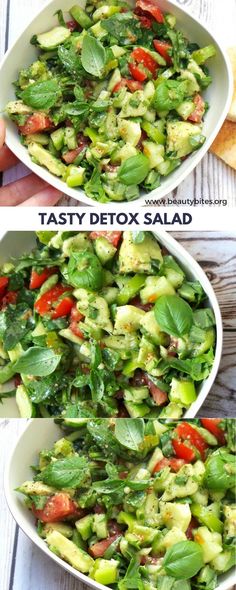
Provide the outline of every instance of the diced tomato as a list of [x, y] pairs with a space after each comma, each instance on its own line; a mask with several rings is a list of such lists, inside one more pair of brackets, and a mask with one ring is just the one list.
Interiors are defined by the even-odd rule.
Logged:
[[65, 153], [62, 157], [64, 161], [68, 164], [72, 164], [75, 160], [77, 157], [81, 152], [83, 148], [82, 147], [78, 147], [73, 150], [71, 150]]
[[138, 90], [142, 90], [143, 88], [143, 86], [140, 81], [123, 78], [114, 86], [114, 87], [112, 92], [115, 93], [115, 92], [119, 92], [122, 88], [126, 87], [132, 92], [134, 92]]
[[141, 63], [155, 76], [158, 65], [156, 61], [148, 52], [143, 49], [139, 47], [138, 46], [131, 54], [131, 58], [133, 58], [137, 63]]
[[183, 459], [171, 458], [167, 458], [165, 457], [159, 461], [155, 466], [153, 472], [154, 473], [158, 472], [165, 467], [169, 466], [172, 470], [173, 471], [178, 472], [181, 467], [187, 462]]
[[205, 102], [200, 94], [197, 94], [194, 98], [193, 103], [194, 101], [195, 107], [195, 109], [191, 114], [188, 119], [190, 121], [196, 123], [201, 123], [203, 116], [205, 112]]
[[6, 277], [0, 277], [0, 297], [1, 299], [4, 295], [6, 291], [9, 281], [10, 280]]
[[221, 445], [225, 445], [226, 444], [226, 440], [224, 432], [219, 426], [219, 425], [222, 421], [222, 419], [220, 418], [202, 418], [201, 421], [203, 427], [213, 434]]
[[74, 300], [70, 297], [64, 297], [66, 298], [62, 299], [56, 307], [51, 316], [52, 319], [55, 319], [69, 315], [74, 305]]
[[105, 237], [113, 246], [117, 248], [118, 245], [122, 235], [122, 231], [97, 231], [99, 232], [94, 231], [90, 233], [89, 236], [91, 240], [94, 240], [100, 237]]
[[20, 374], [17, 374], [14, 378], [14, 382], [16, 389], [22, 382], [22, 380]]
[[44, 269], [40, 272], [33, 270], [31, 272], [30, 282], [29, 289], [32, 290], [40, 288], [43, 283], [52, 275], [55, 274], [55, 273], [57, 269], [54, 267], [52, 268]]
[[116, 535], [120, 536], [122, 533], [121, 527], [120, 526], [117, 522], [116, 520], [112, 519], [111, 518], [108, 522], [108, 526], [109, 534], [112, 536]]
[[53, 303], [57, 302], [57, 301], [62, 294], [68, 291], [72, 290], [72, 288], [70, 287], [66, 287], [60, 284], [58, 284], [45, 293], [35, 302], [34, 307], [38, 314], [43, 316], [44, 315], [51, 312], [52, 310]]
[[154, 40], [153, 43], [156, 50], [160, 55], [164, 58], [168, 65], [171, 65], [172, 63], [172, 58], [169, 54], [169, 50], [173, 49], [172, 48], [172, 45], [169, 43], [165, 41]]
[[140, 299], [139, 296], [137, 296], [131, 300], [130, 301], [130, 305], [132, 305], [138, 308], [143, 310], [144, 311], [151, 311], [149, 310], [153, 309], [153, 305], [149, 303], [147, 304], [143, 304]]
[[197, 528], [198, 528], [199, 525], [197, 519], [196, 521], [195, 517], [192, 517], [189, 525], [185, 533], [188, 540], [193, 540], [193, 530]]
[[33, 134], [44, 131], [45, 130], [54, 127], [53, 123], [52, 122], [49, 117], [42, 113], [34, 113], [28, 117], [26, 123], [23, 125], [18, 127], [22, 135], [26, 135]]
[[202, 460], [206, 460], [205, 459], [206, 450], [208, 449], [208, 445], [200, 433], [188, 423], [186, 422], [182, 422], [176, 427], [175, 431], [178, 435], [179, 438], [183, 440], [188, 440], [190, 443], [192, 445], [198, 450], [201, 456]]
[[38, 510], [32, 505], [32, 511], [35, 517], [45, 523], [50, 522], [55, 522], [60, 521], [64, 519], [69, 516], [76, 515], [77, 513], [77, 507], [68, 494], [63, 492], [60, 492], [49, 498], [45, 506], [42, 510]]
[[160, 406], [166, 403], [168, 399], [167, 393], [163, 391], [153, 383], [153, 382], [145, 373], [145, 381], [154, 400], [157, 405]]
[[79, 327], [79, 322], [85, 317], [77, 310], [76, 306], [73, 306], [71, 310], [70, 320], [70, 324], [69, 326], [74, 335], [80, 338], [84, 339], [84, 335], [82, 331], [81, 331]]
[[136, 81], [142, 82], [146, 80], [147, 78], [147, 74], [143, 71], [138, 68], [134, 63], [129, 63], [128, 65], [130, 73]]
[[139, 8], [145, 12], [147, 12], [153, 16], [156, 21], [160, 23], [164, 23], [164, 17], [160, 9], [157, 5], [156, 0], [136, 0], [136, 7]]
[[74, 32], [77, 28], [78, 30], [78, 23], [73, 19], [71, 20], [66, 22], [66, 25], [68, 29], [72, 32]]
[[2, 310], [6, 308], [8, 305], [12, 304], [12, 305], [16, 304], [18, 295], [18, 291], [8, 291], [1, 301], [1, 308]]
[[172, 443], [175, 453], [178, 458], [183, 459], [187, 462], [192, 462], [195, 458], [195, 452], [191, 448], [187, 446], [183, 443], [173, 438]]
[[98, 558], [103, 557], [104, 554], [108, 548], [120, 535], [120, 533], [116, 533], [116, 534], [111, 536], [108, 538], [98, 542], [93, 545], [89, 548], [89, 552], [95, 559]]
[[143, 28], [151, 29], [152, 27], [152, 20], [146, 16], [142, 15], [137, 15]]

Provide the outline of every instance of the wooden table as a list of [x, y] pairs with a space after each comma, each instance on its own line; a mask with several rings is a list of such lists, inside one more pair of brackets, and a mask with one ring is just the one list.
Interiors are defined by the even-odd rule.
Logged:
[[[167, 196], [180, 200], [189, 197], [198, 199], [201, 197], [228, 200], [228, 206], [234, 206], [236, 202], [236, 173], [230, 168], [211, 154], [207, 154], [196, 168], [177, 189]], [[200, 18], [219, 39], [225, 47], [235, 45], [236, 0], [226, 0], [224, 5], [218, 0], [175, 0], [176, 4], [187, 8], [195, 17]], [[35, 14], [46, 4], [48, 0], [0, 0], [0, 58]], [[6, 184], [28, 173], [24, 166], [20, 165], [4, 174], [2, 183]], [[64, 197], [59, 204], [65, 204], [77, 206], [78, 202], [71, 198]]]
[[[8, 509], [1, 484], [0, 485], [0, 519], [1, 541], [0, 561], [1, 583], [1, 590], [44, 590], [48, 588], [50, 590], [88, 590], [88, 586], [81, 583], [72, 576], [56, 565], [35, 546], [21, 531], [13, 519]], [[6, 420], [0, 422], [0, 447], [1, 451], [0, 470], [0, 483], [3, 479], [4, 467], [10, 452], [26, 425], [26, 420]]]

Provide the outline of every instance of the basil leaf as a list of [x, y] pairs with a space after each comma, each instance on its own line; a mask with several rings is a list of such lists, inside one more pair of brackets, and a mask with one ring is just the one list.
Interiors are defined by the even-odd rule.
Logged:
[[85, 483], [89, 476], [89, 467], [86, 458], [82, 456], [74, 456], [66, 459], [58, 460], [49, 464], [37, 477], [36, 479], [42, 481], [46, 484], [54, 487], [59, 489], [68, 488], [76, 488], [80, 486]]
[[99, 290], [102, 286], [103, 279], [102, 268], [101, 264], [99, 260], [96, 255], [90, 252], [83, 251], [79, 252], [72, 252], [69, 261], [67, 269], [68, 275], [68, 283], [77, 288], [81, 288], [93, 290]]
[[55, 105], [61, 96], [61, 91], [58, 84], [58, 81], [54, 80], [48, 80], [46, 81], [38, 82], [31, 84], [21, 93], [21, 97], [24, 103], [29, 106], [33, 108], [38, 110], [43, 109], [47, 110]]
[[15, 371], [19, 373], [23, 373], [27, 375], [40, 376], [45, 376], [49, 375], [54, 372], [59, 363], [61, 359], [61, 355], [57, 355], [52, 349], [43, 348], [34, 346], [30, 348], [22, 354], [22, 356], [18, 359], [14, 365]]
[[203, 566], [204, 564], [202, 547], [201, 549], [200, 545], [192, 541], [181, 541], [172, 546], [168, 549], [166, 553], [163, 561], [163, 565], [167, 574], [177, 579], [188, 579], [196, 575]]
[[81, 58], [82, 64], [85, 70], [92, 75], [99, 78], [101, 77], [103, 73], [106, 60], [106, 52], [103, 46], [100, 41], [89, 35], [85, 35], [82, 46]]
[[168, 334], [178, 337], [188, 334], [190, 330], [193, 323], [193, 312], [189, 304], [182, 299], [176, 295], [162, 295], [157, 301], [154, 308], [155, 318], [158, 324], [162, 330]]
[[182, 103], [187, 92], [187, 88], [188, 88], [186, 80], [181, 82], [176, 80], [165, 80], [157, 86], [153, 100], [153, 105], [156, 110], [160, 112], [163, 111], [169, 111], [175, 109]]
[[144, 423], [142, 419], [136, 418], [138, 419], [126, 418], [121, 418], [116, 420], [115, 429], [115, 438], [119, 441], [121, 445], [133, 450], [139, 450], [139, 445], [143, 442], [144, 436]]
[[206, 471], [204, 477], [204, 483], [206, 488], [218, 491], [224, 491], [234, 486], [235, 480], [235, 474], [231, 471], [227, 472], [227, 463], [230, 463], [232, 457], [232, 464], [235, 460], [234, 455], [224, 454], [223, 452], [219, 452], [209, 457], [206, 464]]
[[144, 180], [147, 175], [149, 171], [150, 167], [149, 161], [147, 157], [141, 153], [133, 156], [124, 161], [119, 170], [118, 175], [119, 180], [124, 184], [128, 186], [140, 184]]
[[76, 101], [72, 103], [68, 103], [68, 104], [64, 106], [64, 111], [67, 115], [72, 116], [88, 115], [89, 107], [88, 103], [87, 103], [83, 101]]

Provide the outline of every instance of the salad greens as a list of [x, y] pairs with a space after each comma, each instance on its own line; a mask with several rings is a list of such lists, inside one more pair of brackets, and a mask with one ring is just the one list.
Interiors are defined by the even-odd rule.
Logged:
[[61, 9], [56, 14], [58, 21], [52, 30], [34, 35], [30, 42], [38, 48], [38, 58], [27, 68], [21, 70], [14, 85], [16, 100], [7, 103], [6, 112], [17, 125], [22, 143], [26, 146], [33, 161], [46, 168], [54, 175], [61, 178], [71, 188], [82, 187], [88, 197], [102, 203], [114, 201], [130, 201], [138, 198], [141, 190], [149, 192], [159, 187], [162, 180], [176, 169], [188, 155], [202, 146], [205, 140], [203, 121], [204, 115], [209, 107], [202, 94], [212, 80], [205, 62], [217, 54], [213, 45], [202, 48], [185, 38], [172, 14], [163, 14], [154, 0], [138, 0], [131, 4], [122, 0], [107, 0], [107, 2], [87, 1], [84, 10], [77, 4], [69, 9], [71, 20], [66, 21]]
[[[37, 530], [50, 549], [77, 570], [86, 574], [97, 582], [117, 590], [214, 590], [218, 585], [218, 576], [235, 566], [236, 515], [235, 492], [235, 456], [228, 445], [230, 436], [235, 428], [235, 420], [225, 419], [197, 419], [190, 421], [177, 421], [133, 419], [88, 420], [80, 419], [57, 419], [63, 431], [63, 437], [56, 441], [51, 449], [41, 451], [33, 480], [24, 482], [17, 490], [26, 497], [26, 505], [37, 520]], [[218, 476], [222, 482], [219, 489]], [[168, 451], [166, 444], [167, 437], [169, 441]], [[216, 462], [220, 457], [221, 465]], [[215, 477], [209, 477], [214, 471]]]
[[[37, 247], [31, 252], [2, 266], [0, 273], [0, 381], [4, 398], [8, 387], [10, 396], [16, 388], [16, 401], [22, 417], [61, 415], [73, 418], [116, 416], [137, 418], [144, 417], [154, 418], [158, 416], [177, 418], [196, 400], [199, 384], [209, 376], [214, 360], [215, 338], [215, 319], [212, 310], [204, 304], [205, 294], [199, 282], [189, 280], [181, 266], [166, 250], [161, 248], [155, 237], [149, 232], [102, 231], [89, 233], [81, 232], [37, 232]], [[135, 440], [129, 439], [129, 446], [139, 444], [138, 432]]]

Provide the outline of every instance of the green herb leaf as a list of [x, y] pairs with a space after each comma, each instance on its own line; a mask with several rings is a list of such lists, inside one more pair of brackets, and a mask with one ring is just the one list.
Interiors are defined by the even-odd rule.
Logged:
[[116, 420], [115, 429], [115, 435], [117, 439], [121, 445], [133, 450], [139, 450], [139, 445], [143, 442], [144, 436], [144, 420], [137, 418], [138, 419], [126, 418], [121, 418]]
[[58, 57], [64, 68], [68, 73], [72, 75], [73, 78], [76, 77], [77, 83], [82, 76], [84, 72], [82, 67], [81, 58], [78, 52], [76, 52], [75, 48], [72, 46], [68, 49], [64, 46], [63, 45], [58, 48]]
[[183, 579], [183, 580], [191, 578], [197, 574], [204, 564], [203, 557], [203, 553], [202, 549], [199, 544], [192, 541], [182, 541], [175, 544], [168, 549], [166, 553], [163, 561], [163, 565], [167, 574], [177, 579]]
[[68, 273], [68, 283], [77, 288], [83, 288], [93, 290], [98, 290], [101, 288], [103, 279], [102, 271], [102, 267], [100, 262], [96, 255], [90, 252], [84, 251], [80, 252], [72, 252], [67, 269]]
[[59, 489], [68, 488], [76, 488], [82, 485], [88, 479], [89, 475], [89, 467], [86, 458], [82, 456], [75, 456], [68, 458], [64, 459], [53, 462], [46, 467], [37, 477], [37, 479], [48, 485], [52, 486]]
[[22, 354], [22, 355], [16, 362], [14, 366], [15, 371], [19, 373], [23, 373], [27, 375], [40, 376], [45, 376], [49, 375], [54, 372], [59, 363], [61, 359], [61, 355], [57, 355], [52, 349], [43, 348], [34, 346], [30, 348]]
[[47, 110], [54, 106], [57, 102], [61, 95], [61, 91], [58, 84], [58, 81], [54, 80], [48, 80], [46, 81], [38, 82], [31, 84], [21, 93], [21, 97], [24, 103], [34, 109], [38, 110], [42, 109]]
[[92, 75], [99, 78], [101, 77], [103, 73], [106, 60], [106, 52], [103, 46], [100, 41], [90, 35], [86, 35], [84, 38], [82, 47], [81, 58], [82, 64], [85, 70]]
[[119, 180], [124, 184], [128, 186], [132, 185], [136, 185], [142, 183], [149, 171], [150, 167], [149, 161], [147, 157], [141, 153], [131, 157], [124, 161], [119, 170], [118, 175]]
[[157, 322], [161, 329], [168, 334], [178, 337], [188, 334], [190, 330], [193, 323], [193, 313], [191, 308], [188, 303], [176, 295], [162, 295], [157, 301], [154, 308], [155, 316]]

